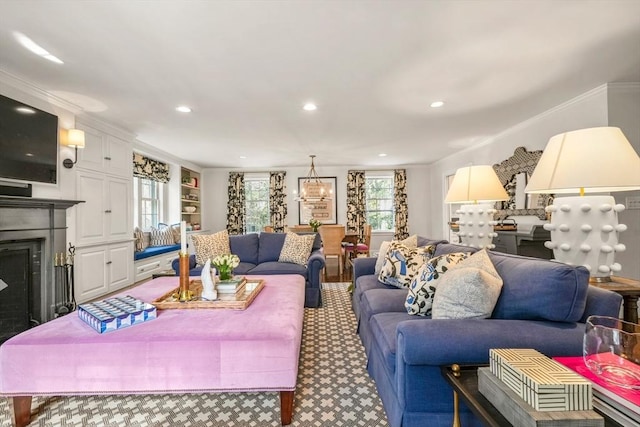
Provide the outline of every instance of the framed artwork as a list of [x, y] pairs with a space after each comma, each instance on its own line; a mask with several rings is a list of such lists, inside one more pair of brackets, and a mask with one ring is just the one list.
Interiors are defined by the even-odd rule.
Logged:
[[[319, 184], [312, 178], [309, 182], [307, 177], [300, 177], [298, 180], [298, 193], [299, 197], [307, 197], [309, 200], [299, 202], [299, 224], [304, 225], [308, 224], [310, 219], [316, 219], [325, 224], [337, 224], [337, 208], [336, 197], [337, 199], [336, 189], [337, 177], [319, 177]], [[323, 200], [320, 199], [325, 196]]]

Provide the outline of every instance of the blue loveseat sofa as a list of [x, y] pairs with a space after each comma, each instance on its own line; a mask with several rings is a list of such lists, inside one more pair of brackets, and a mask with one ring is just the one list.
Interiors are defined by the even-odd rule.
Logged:
[[[317, 233], [306, 265], [284, 262], [278, 262], [286, 235], [285, 233], [269, 233], [263, 232], [229, 236], [229, 241], [231, 252], [240, 258], [240, 264], [234, 270], [234, 274], [241, 275], [265, 275], [288, 274], [298, 274], [305, 277], [306, 284], [305, 307], [320, 307], [322, 303], [321, 298], [321, 272], [325, 265], [325, 259], [321, 249], [322, 247], [320, 235]], [[189, 262], [190, 276], [200, 276], [202, 267], [196, 264], [195, 255], [190, 255]], [[174, 270], [179, 276], [179, 260], [175, 259], [172, 264]]]
[[[550, 261], [489, 251], [490, 258], [503, 281], [503, 286], [499, 299], [490, 319], [454, 320], [408, 315], [404, 306], [408, 290], [395, 288], [379, 282], [374, 274], [376, 258], [358, 258], [354, 262], [352, 305], [358, 321], [358, 332], [366, 351], [368, 372], [375, 382], [391, 427], [452, 426], [453, 404], [452, 390], [441, 375], [440, 366], [455, 364], [488, 364], [490, 348], [534, 348], [548, 356], [582, 356], [582, 343], [586, 319], [590, 315], [618, 316], [622, 298], [615, 293], [588, 285], [588, 270]], [[436, 244], [435, 256], [453, 252], [475, 252], [471, 248], [448, 243], [419, 239], [418, 244]], [[461, 421], [464, 426], [481, 425], [469, 410], [461, 404]]]

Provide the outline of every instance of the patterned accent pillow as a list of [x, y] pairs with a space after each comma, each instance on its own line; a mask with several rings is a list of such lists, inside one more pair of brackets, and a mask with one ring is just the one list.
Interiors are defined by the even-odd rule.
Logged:
[[405, 307], [408, 314], [413, 315], [427, 316], [431, 315], [433, 300], [436, 290], [436, 288], [444, 274], [451, 268], [470, 256], [471, 252], [455, 252], [441, 255], [433, 258], [423, 265], [411, 283], [405, 303]]
[[286, 234], [282, 249], [281, 250], [278, 262], [285, 262], [294, 263], [302, 265], [306, 265], [309, 257], [311, 253], [316, 234], [300, 235], [290, 232]]
[[[390, 244], [399, 241], [382, 241], [378, 254], [378, 257], [376, 261], [374, 275], [379, 275], [383, 265], [384, 265], [386, 257]], [[417, 248], [417, 235], [412, 235], [403, 240], [398, 242], [412, 248]]]
[[230, 254], [231, 252], [229, 240], [229, 235], [227, 230], [222, 230], [222, 231], [209, 235], [192, 235], [191, 239], [194, 245], [196, 259], [196, 263], [201, 266], [205, 264], [207, 260], [219, 255]]
[[485, 319], [491, 316], [501, 292], [503, 281], [497, 272], [485, 249], [477, 252], [451, 269], [443, 278], [434, 297], [432, 319]]
[[401, 243], [396, 242], [392, 242], [385, 258], [385, 262], [378, 276], [378, 280], [384, 283], [401, 288], [408, 288], [421, 267], [432, 257], [435, 250], [435, 246], [431, 245], [415, 248], [411, 248]]
[[135, 227], [133, 235], [134, 235], [135, 241], [135, 250], [136, 252], [140, 252], [144, 250], [145, 249], [144, 234], [140, 228], [139, 227]]
[[177, 224], [172, 224], [170, 227], [172, 232], [174, 243], [177, 244], [181, 243], [181, 228], [180, 230], [181, 225], [179, 223]]
[[151, 227], [150, 234], [150, 242], [149, 246], [153, 247], [156, 246], [160, 246], [173, 245], [174, 243], [173, 235], [170, 228], [167, 226], [159, 226], [159, 228]]

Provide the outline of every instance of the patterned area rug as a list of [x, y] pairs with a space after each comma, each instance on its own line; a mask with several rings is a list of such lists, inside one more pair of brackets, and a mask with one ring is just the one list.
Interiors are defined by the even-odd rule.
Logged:
[[[348, 283], [323, 283], [323, 307], [319, 309], [305, 309], [303, 337], [297, 387], [295, 396], [292, 426], [316, 427], [360, 427], [389, 426], [373, 382], [366, 372], [364, 351], [355, 332], [355, 319], [350, 304], [350, 295], [346, 290]], [[225, 393], [213, 394], [77, 397], [33, 397], [31, 426], [63, 426], [67, 427], [104, 426], [132, 426], [136, 427], [159, 426], [221, 426], [256, 427], [280, 425], [279, 393]], [[11, 426], [7, 399], [0, 398], [0, 426]]]

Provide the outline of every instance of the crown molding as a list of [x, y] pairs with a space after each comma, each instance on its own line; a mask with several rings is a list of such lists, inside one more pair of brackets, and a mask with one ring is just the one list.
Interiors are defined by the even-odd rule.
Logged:
[[50, 93], [42, 89], [30, 82], [0, 69], [0, 82], [19, 90], [29, 95], [45, 101], [57, 107], [62, 108], [74, 114], [78, 114], [82, 112], [82, 108], [75, 104]]

